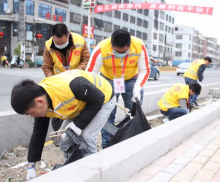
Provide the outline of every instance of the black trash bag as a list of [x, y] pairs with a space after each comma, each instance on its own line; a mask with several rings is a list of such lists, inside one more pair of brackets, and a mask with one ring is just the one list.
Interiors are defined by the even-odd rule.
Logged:
[[107, 124], [103, 127], [111, 134], [110, 144], [113, 145], [132, 137], [148, 130], [152, 128], [151, 127], [146, 118], [145, 115], [142, 110], [139, 100], [136, 100], [136, 103], [133, 103], [133, 106], [131, 111], [131, 115], [133, 118], [131, 119], [129, 115], [125, 117], [125, 119], [117, 125], [109, 124], [111, 123], [105, 123]]
[[59, 168], [63, 166], [73, 162], [82, 158], [85, 157], [86, 153], [87, 155], [89, 151], [88, 146], [86, 142], [83, 138], [82, 136], [78, 136], [74, 131], [69, 128], [65, 131], [66, 135], [66, 138], [61, 140], [60, 144], [60, 148], [64, 155], [65, 160], [64, 164], [56, 164], [53, 169], [54, 170]]

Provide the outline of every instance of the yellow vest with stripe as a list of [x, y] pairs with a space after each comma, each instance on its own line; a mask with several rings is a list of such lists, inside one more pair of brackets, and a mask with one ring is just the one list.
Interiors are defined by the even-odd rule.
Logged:
[[[74, 69], [79, 65], [81, 58], [81, 52], [85, 43], [85, 39], [80, 35], [73, 33], [71, 33], [72, 38], [74, 43], [76, 47], [72, 52], [71, 61], [70, 59], [69, 68], [70, 70]], [[54, 73], [57, 74], [61, 73], [62, 72], [66, 71], [65, 67], [63, 65], [60, 61], [56, 53], [58, 53], [59, 57], [61, 58], [60, 52], [59, 51], [55, 51], [50, 49], [53, 40], [52, 36], [45, 44], [47, 49], [50, 53], [52, 57], [54, 65]]]
[[85, 78], [92, 83], [100, 90], [101, 90], [105, 97], [104, 103], [108, 102], [110, 99], [112, 95], [112, 88], [109, 82], [105, 79], [99, 75], [97, 74], [86, 72], [82, 70], [75, 69], [75, 70], [66, 71], [58, 75], [51, 76], [44, 79], [38, 84], [43, 87], [46, 91], [50, 97], [52, 101], [53, 111], [50, 107], [47, 112], [46, 117], [54, 118], [53, 117], [64, 119], [71, 119], [75, 117], [85, 108], [86, 104], [86, 102], [79, 100], [76, 99], [69, 85], [72, 80], [78, 77], [83, 77]]
[[185, 71], [184, 77], [190, 78], [194, 80], [197, 80], [198, 78], [198, 73], [199, 67], [203, 64], [205, 64], [205, 60], [203, 59], [198, 59], [200, 60], [196, 60], [192, 62], [186, 72]]
[[[138, 72], [138, 60], [141, 54], [142, 48], [142, 44], [141, 40], [135, 37], [131, 36], [130, 54], [128, 56], [124, 74], [124, 79], [127, 80], [128, 80], [134, 77]], [[112, 37], [108, 38], [99, 43], [100, 48], [102, 57], [103, 65], [101, 68], [101, 73], [106, 77], [112, 80], [113, 80], [114, 76], [113, 72], [112, 55], [113, 51], [111, 43], [111, 38]], [[115, 66], [116, 76], [117, 78], [122, 76], [122, 68], [121, 61], [122, 59], [123, 63], [124, 66], [125, 58], [117, 58], [115, 55]]]
[[186, 99], [188, 102], [189, 96], [189, 86], [181, 83], [177, 83], [167, 91], [159, 101], [158, 103], [160, 110], [167, 111], [172, 108], [179, 107], [180, 107], [179, 100], [182, 99]]

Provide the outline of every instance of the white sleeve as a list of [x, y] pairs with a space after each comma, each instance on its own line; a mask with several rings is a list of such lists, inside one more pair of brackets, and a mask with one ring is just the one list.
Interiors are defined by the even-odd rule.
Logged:
[[93, 51], [91, 55], [88, 63], [86, 69], [86, 71], [91, 72], [97, 73], [99, 72], [101, 67], [102, 67], [103, 63], [102, 61], [101, 50], [98, 44], [95, 49]]
[[150, 69], [148, 55], [147, 51], [143, 43], [142, 44], [142, 48], [141, 55], [138, 60], [138, 77], [134, 86], [135, 87], [143, 87], [143, 86], [148, 79], [150, 74]]

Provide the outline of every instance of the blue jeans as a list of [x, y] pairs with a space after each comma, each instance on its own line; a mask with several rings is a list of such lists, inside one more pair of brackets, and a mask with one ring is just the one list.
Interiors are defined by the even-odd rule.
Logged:
[[[133, 96], [133, 91], [134, 85], [137, 79], [137, 76], [136, 76], [129, 80], [126, 80], [125, 83], [125, 88], [126, 92], [121, 94], [124, 102], [124, 107], [129, 109], [130, 110], [132, 109], [133, 103], [131, 100]], [[102, 147], [105, 148], [110, 146], [110, 134], [104, 129], [101, 130], [102, 138]], [[115, 116], [117, 108], [116, 106], [110, 115], [107, 122], [114, 124]], [[105, 79], [109, 81], [113, 88], [114, 90], [113, 80], [111, 80], [107, 78], [102, 75]], [[144, 92], [142, 88], [141, 93], [140, 103], [142, 104], [143, 100], [143, 96]], [[116, 98], [116, 102], [117, 102], [120, 94], [115, 94]]]
[[[185, 78], [185, 82], [188, 86], [190, 83], [198, 83], [197, 80], [194, 80], [190, 78], [186, 77]], [[195, 95], [191, 96], [190, 97], [190, 103], [195, 103], [197, 99], [198, 95], [193, 94]]]
[[177, 118], [182, 116], [186, 114], [187, 114], [187, 110], [182, 108], [170, 108], [172, 109], [168, 109], [168, 111], [166, 111], [160, 110], [161, 114], [165, 115], [166, 117], [167, 115], [170, 121]]

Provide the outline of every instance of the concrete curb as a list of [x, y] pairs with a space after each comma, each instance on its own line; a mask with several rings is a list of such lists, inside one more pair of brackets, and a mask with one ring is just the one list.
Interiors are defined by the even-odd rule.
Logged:
[[152, 162], [162, 155], [166, 153], [186, 139], [214, 120], [220, 117], [220, 101], [212, 104], [201, 109], [165, 124], [143, 133], [111, 147], [100, 152], [77, 161], [33, 180], [33, 182], [45, 182], [43, 181], [51, 182], [55, 181], [70, 182], [79, 182], [83, 181], [90, 182], [110, 182], [114, 181], [121, 182], [125, 181]]

